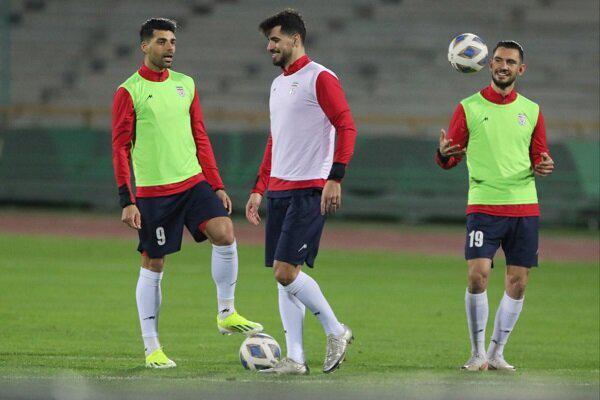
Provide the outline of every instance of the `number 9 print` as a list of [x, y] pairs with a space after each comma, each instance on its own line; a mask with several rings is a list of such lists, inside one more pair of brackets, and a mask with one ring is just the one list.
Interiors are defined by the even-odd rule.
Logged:
[[156, 230], [156, 232], [157, 242], [160, 247], [166, 243], [166, 239], [165, 232], [163, 227], [158, 227]]
[[483, 245], [483, 232], [481, 231], [471, 231], [468, 236], [469, 236], [469, 247], [482, 247]]

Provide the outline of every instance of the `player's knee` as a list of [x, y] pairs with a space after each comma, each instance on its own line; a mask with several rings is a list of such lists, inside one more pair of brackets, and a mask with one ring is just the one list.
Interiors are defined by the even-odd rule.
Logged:
[[144, 268], [157, 273], [163, 272], [164, 266], [164, 258], [151, 258], [145, 257], [144, 260], [143, 264], [143, 268]]
[[218, 246], [228, 246], [234, 243], [235, 239], [233, 232], [233, 230], [229, 231], [226, 231], [221, 233], [219, 236], [215, 237], [212, 243]]
[[468, 284], [469, 292], [473, 294], [477, 294], [482, 293], [487, 289], [487, 275], [479, 272], [471, 272], [468, 277]]
[[277, 282], [284, 286], [286, 286], [292, 283], [294, 279], [293, 278], [290, 274], [284, 271], [280, 270], [275, 270], [274, 272], [274, 276]]
[[287, 268], [283, 266], [274, 265], [274, 276], [277, 282], [284, 286], [291, 284], [295, 279], [297, 275], [293, 269]]
[[233, 225], [229, 218], [224, 218], [222, 222], [216, 228], [212, 227], [211, 232], [209, 232], [209, 237], [214, 245], [221, 246], [228, 246], [234, 243], [235, 239]]
[[527, 280], [521, 277], [515, 277], [509, 276], [507, 280], [507, 285], [506, 290], [509, 296], [510, 297], [517, 300], [523, 298], [526, 288], [527, 284]]

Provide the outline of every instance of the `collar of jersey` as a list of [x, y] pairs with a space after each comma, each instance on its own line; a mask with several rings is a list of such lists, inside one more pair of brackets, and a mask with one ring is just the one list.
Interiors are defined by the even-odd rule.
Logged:
[[144, 64], [143, 64], [138, 71], [138, 72], [144, 79], [155, 82], [161, 82], [166, 80], [169, 76], [169, 71], [170, 70], [166, 69], [160, 72], [153, 71]]
[[501, 105], [509, 104], [515, 101], [517, 97], [517, 93], [516, 90], [513, 90], [505, 96], [495, 92], [490, 83], [490, 85], [480, 91], [480, 94], [487, 100], [493, 103]]
[[311, 62], [311, 61], [307, 55], [304, 55], [293, 63], [287, 69], [283, 68], [283, 74], [284, 76], [288, 76], [298, 71]]

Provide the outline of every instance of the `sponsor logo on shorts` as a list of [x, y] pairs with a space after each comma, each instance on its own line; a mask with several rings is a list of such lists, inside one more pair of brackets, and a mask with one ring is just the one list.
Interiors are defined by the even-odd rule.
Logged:
[[298, 250], [298, 252], [300, 252], [306, 249], [308, 248], [306, 247], [308, 247], [306, 243], [302, 245]]

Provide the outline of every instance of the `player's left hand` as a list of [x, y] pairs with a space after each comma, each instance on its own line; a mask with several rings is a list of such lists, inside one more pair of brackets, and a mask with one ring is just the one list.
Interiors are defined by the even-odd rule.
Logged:
[[222, 202], [225, 209], [227, 210], [229, 215], [231, 215], [232, 211], [232, 203], [229, 197], [225, 191], [222, 189], [218, 189], [215, 193], [217, 196]]
[[321, 215], [334, 214], [341, 206], [341, 185], [339, 182], [332, 180], [328, 180], [325, 185], [323, 189], [321, 203]]
[[553, 172], [554, 168], [554, 162], [552, 158], [547, 154], [549, 153], [541, 153], [542, 158], [541, 162], [534, 166], [534, 172], [538, 175], [543, 177], [549, 175]]

